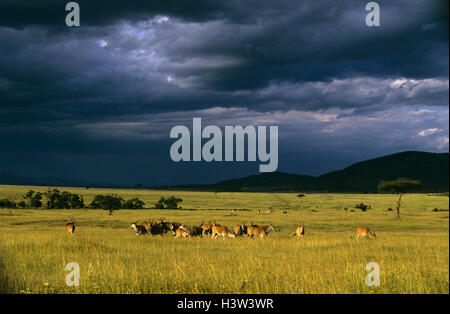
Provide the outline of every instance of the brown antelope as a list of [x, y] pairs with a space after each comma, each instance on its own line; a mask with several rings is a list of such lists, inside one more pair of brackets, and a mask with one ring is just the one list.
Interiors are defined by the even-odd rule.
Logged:
[[164, 222], [164, 218], [160, 218], [160, 222], [161, 220], [160, 224], [162, 225], [163, 232], [166, 233], [170, 230], [171, 230], [166, 222]]
[[372, 232], [369, 228], [365, 227], [358, 227], [356, 231], [356, 237], [359, 238], [363, 238], [367, 237], [371, 238], [375, 238], [376, 236], [375, 232]]
[[212, 225], [211, 221], [210, 221], [206, 224], [202, 222], [201, 224], [202, 232], [202, 236], [204, 236], [208, 234], [211, 234], [212, 232]]
[[252, 220], [251, 225], [247, 227], [247, 236], [251, 237], [253, 234], [255, 229], [259, 227], [259, 226], [254, 224]]
[[140, 224], [145, 227], [148, 232], [150, 231], [152, 224], [152, 222], [145, 221]]
[[245, 222], [240, 223], [242, 224], [236, 225], [234, 226], [233, 230], [235, 235], [238, 236], [244, 236], [242, 235], [247, 234], [247, 225], [246, 227]]
[[181, 228], [181, 223], [173, 222], [166, 222], [165, 225], [167, 228], [173, 232], [174, 236], [176, 235], [176, 231], [180, 226]]
[[152, 235], [161, 235], [166, 232], [171, 229], [164, 223], [157, 223], [153, 225], [152, 225], [149, 231]]
[[75, 230], [75, 224], [73, 222], [69, 222], [68, 224], [67, 222], [66, 229], [66, 230], [68, 233], [73, 235]]
[[257, 227], [259, 226], [248, 227], [247, 229], [247, 233], [249, 237], [258, 237], [263, 238], [269, 234], [270, 232], [275, 230], [273, 226], [270, 224], [266, 226]]
[[297, 236], [301, 238], [305, 237], [304, 236], [305, 229], [304, 228], [304, 222], [302, 222], [302, 225], [298, 227], [297, 227], [296, 231], [293, 235], [293, 236]]
[[191, 227], [185, 226], [184, 225], [178, 228], [181, 229], [185, 231], [190, 236], [198, 236], [202, 237], [202, 233], [203, 229], [202, 228], [198, 226], [193, 226]]
[[186, 227], [182, 226], [179, 226], [174, 232], [174, 238], [187, 238], [191, 236], [189, 231]]
[[137, 236], [141, 236], [147, 234], [147, 228], [142, 225], [138, 225], [137, 222], [131, 224], [130, 228], [134, 229], [135, 232]]
[[203, 235], [203, 230], [201, 226], [194, 226], [190, 228], [190, 232], [191, 236], [198, 236], [202, 237]]
[[224, 240], [227, 236], [228, 237], [234, 238], [236, 236], [231, 232], [229, 231], [228, 227], [224, 226], [217, 225], [214, 223], [212, 227], [212, 238], [214, 238], [214, 239], [219, 235], [221, 235], [223, 238]]

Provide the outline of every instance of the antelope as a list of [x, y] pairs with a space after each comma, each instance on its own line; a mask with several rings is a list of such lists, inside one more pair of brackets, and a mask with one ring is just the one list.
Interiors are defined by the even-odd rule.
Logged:
[[236, 225], [234, 226], [233, 230], [235, 235], [238, 236], [244, 236], [242, 235], [247, 234], [247, 225], [246, 227], [245, 222], [240, 223], [242, 224]]
[[247, 233], [249, 237], [253, 237], [256, 236], [262, 238], [263, 238], [269, 234], [270, 232], [275, 230], [273, 226], [270, 224], [266, 226], [257, 227], [259, 226], [248, 227], [247, 229]]
[[356, 231], [356, 237], [359, 238], [363, 238], [367, 237], [371, 238], [375, 238], [376, 236], [375, 232], [372, 232], [369, 228], [365, 227], [358, 227]]
[[210, 220], [208, 223], [209, 224], [206, 224], [202, 222], [201, 224], [202, 232], [202, 236], [204, 236], [208, 234], [211, 234], [212, 232], [212, 225]]
[[166, 233], [170, 230], [171, 230], [167, 223], [165, 221], [164, 223], [164, 218], [160, 218], [161, 223], [160, 221], [160, 223], [163, 227], [163, 232]]
[[190, 232], [191, 236], [198, 236], [202, 237], [203, 235], [203, 228], [198, 226], [194, 226], [190, 228]]
[[297, 227], [296, 231], [293, 235], [293, 236], [297, 236], [301, 238], [305, 237], [304, 236], [304, 230], [305, 232], [304, 226], [304, 222], [302, 222], [302, 225], [298, 227]]
[[141, 236], [147, 234], [147, 228], [142, 225], [138, 225], [137, 222], [131, 224], [130, 228], [134, 229], [135, 232], [137, 236]]
[[174, 238], [187, 238], [191, 236], [189, 230], [183, 226], [179, 226], [174, 232]]
[[152, 224], [155, 224], [152, 222], [145, 221], [140, 224], [145, 227], [148, 232], [150, 231]]
[[221, 235], [224, 240], [227, 236], [230, 237], [234, 238], [236, 236], [231, 232], [229, 231], [228, 227], [224, 226], [217, 225], [214, 223], [212, 227], [212, 238], [214, 238], [214, 239], [219, 235]]
[[156, 224], [151, 226], [150, 230], [149, 230], [152, 235], [160, 235], [166, 232], [171, 229], [164, 223], [158, 223]]
[[68, 224], [67, 222], [66, 229], [66, 230], [68, 233], [73, 235], [75, 230], [75, 224], [73, 222], [69, 222]]
[[[202, 228], [198, 226], [194, 226], [190, 227], [186, 226], [182, 225], [184, 226], [181, 226], [176, 230], [180, 229], [187, 233], [190, 236], [198, 236], [202, 237], [202, 233], [203, 229]], [[180, 232], [182, 233], [181, 230]]]
[[247, 236], [251, 237], [252, 236], [255, 229], [256, 228], [260, 226], [254, 224], [252, 220], [251, 225], [247, 227]]
[[169, 222], [165, 223], [165, 225], [168, 229], [172, 231], [175, 236], [176, 234], [176, 230], [183, 225], [180, 224], [182, 223], [172, 222]]

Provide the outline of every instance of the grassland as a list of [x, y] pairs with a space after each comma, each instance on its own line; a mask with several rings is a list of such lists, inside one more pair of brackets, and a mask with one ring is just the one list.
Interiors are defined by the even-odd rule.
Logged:
[[[196, 210], [119, 210], [111, 216], [104, 210], [56, 210], [0, 209], [0, 292], [9, 293], [340, 293], [449, 293], [449, 211], [432, 212], [434, 208], [448, 210], [449, 197], [409, 194], [404, 197], [401, 219], [396, 219], [394, 213], [385, 209], [395, 206], [395, 195], [361, 194], [309, 194], [299, 199], [295, 194], [271, 193], [225, 193], [131, 190], [63, 188], [83, 195], [87, 204], [97, 194], [117, 193], [124, 198], [140, 197], [150, 207], [162, 196], [175, 195], [183, 199], [183, 208]], [[278, 229], [265, 239], [242, 238], [219, 240], [209, 238], [173, 239], [171, 235], [137, 237], [129, 227], [131, 222], [161, 217], [195, 226], [202, 221], [215, 220], [219, 223], [231, 226], [242, 221], [264, 224], [271, 223]], [[0, 186], [0, 197], [18, 200], [27, 190], [46, 191], [47, 187]], [[80, 264], [81, 284], [78, 288], [65, 285], [66, 265], [69, 261]], [[380, 287], [368, 287], [364, 281], [367, 274], [365, 267], [368, 262], [377, 262], [380, 266]], [[354, 234], [357, 226], [367, 226], [376, 231], [378, 237], [373, 240], [356, 240]], [[305, 222], [305, 239], [292, 238], [292, 233], [301, 221]], [[72, 218], [77, 224], [75, 235], [65, 234], [65, 224]], [[361, 201], [372, 206], [366, 213], [352, 207]], [[275, 211], [271, 214], [257, 214], [270, 209]], [[245, 209], [249, 211], [235, 211], [231, 209]], [[288, 214], [281, 214], [282, 209], [287, 210]]]

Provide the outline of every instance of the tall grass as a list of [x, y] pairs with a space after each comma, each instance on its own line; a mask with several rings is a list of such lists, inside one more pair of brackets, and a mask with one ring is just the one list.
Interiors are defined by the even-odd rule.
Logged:
[[[292, 194], [232, 193], [198, 193], [183, 192], [171, 194], [184, 198], [188, 207], [200, 209], [195, 211], [165, 210], [119, 210], [111, 216], [103, 210], [0, 210], [0, 292], [7, 293], [298, 293], [449, 293], [449, 249], [448, 212], [431, 212], [432, 208], [448, 208], [448, 197], [413, 195], [406, 196], [401, 219], [396, 219], [393, 213], [386, 210], [395, 198], [391, 195], [357, 195], [325, 194], [307, 195], [303, 200]], [[230, 238], [225, 240], [206, 238], [174, 239], [171, 235], [137, 237], [129, 227], [132, 221], [147, 219], [151, 217], [177, 221], [192, 225], [214, 219], [219, 223], [231, 226], [242, 221], [273, 224], [280, 230], [270, 234], [266, 239]], [[80, 264], [81, 283], [80, 287], [68, 287], [64, 281], [68, 272], [64, 268], [69, 261]], [[365, 284], [366, 266], [370, 261], [380, 264], [380, 287], [369, 287]], [[145, 200], [155, 199], [170, 192], [129, 190], [123, 191], [115, 190], [119, 195], [132, 194]], [[377, 231], [377, 239], [355, 240], [355, 229], [359, 226], [367, 226]], [[292, 238], [296, 225], [304, 219], [306, 232], [304, 239]], [[74, 236], [65, 233], [65, 223], [73, 217], [78, 224]], [[288, 207], [288, 215], [277, 210], [272, 214], [257, 214], [257, 209]], [[363, 202], [372, 206], [372, 210], [351, 212], [352, 205]], [[7, 187], [0, 187], [0, 197], [15, 194]], [[248, 208], [252, 211], [213, 210], [214, 208]], [[276, 203], [280, 196], [284, 204]], [[89, 193], [98, 193], [90, 188]]]

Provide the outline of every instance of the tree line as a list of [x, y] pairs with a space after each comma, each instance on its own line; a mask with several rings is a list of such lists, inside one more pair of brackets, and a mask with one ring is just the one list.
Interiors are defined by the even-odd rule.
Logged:
[[[91, 209], [100, 209], [109, 210], [111, 215], [114, 210], [125, 209], [143, 209], [146, 203], [138, 198], [125, 199], [116, 194], [106, 195], [96, 195], [90, 204], [86, 206], [82, 195], [65, 191], [61, 191], [57, 189], [50, 189], [45, 192], [37, 192], [30, 190], [25, 194], [19, 202], [8, 199], [0, 199], [0, 208], [45, 209], [80, 209], [84, 208]], [[166, 198], [162, 196], [158, 202], [154, 206], [155, 209], [179, 209], [178, 204], [183, 201], [183, 199], [172, 196]]]
[[[88, 208], [109, 210], [111, 215], [114, 210], [125, 209], [144, 209], [145, 203], [138, 198], [134, 198], [126, 200], [117, 195], [96, 195], [91, 203], [86, 208], [82, 196], [77, 194], [66, 191], [61, 192], [57, 189], [50, 189], [46, 192], [35, 192], [31, 189], [23, 196], [21, 201], [17, 203], [8, 199], [0, 199], [0, 208], [33, 208], [60, 209], [73, 209]], [[399, 178], [392, 181], [381, 181], [378, 186], [379, 192], [387, 192], [396, 193], [399, 197], [395, 208], [397, 217], [400, 218], [400, 209], [403, 194], [421, 187], [422, 183], [420, 181], [407, 178]], [[182, 209], [179, 205], [183, 200], [174, 196], [166, 197], [162, 196], [155, 205], [154, 209]], [[365, 211], [370, 207], [362, 203], [354, 206]], [[297, 197], [304, 197], [304, 194], [298, 194]]]

